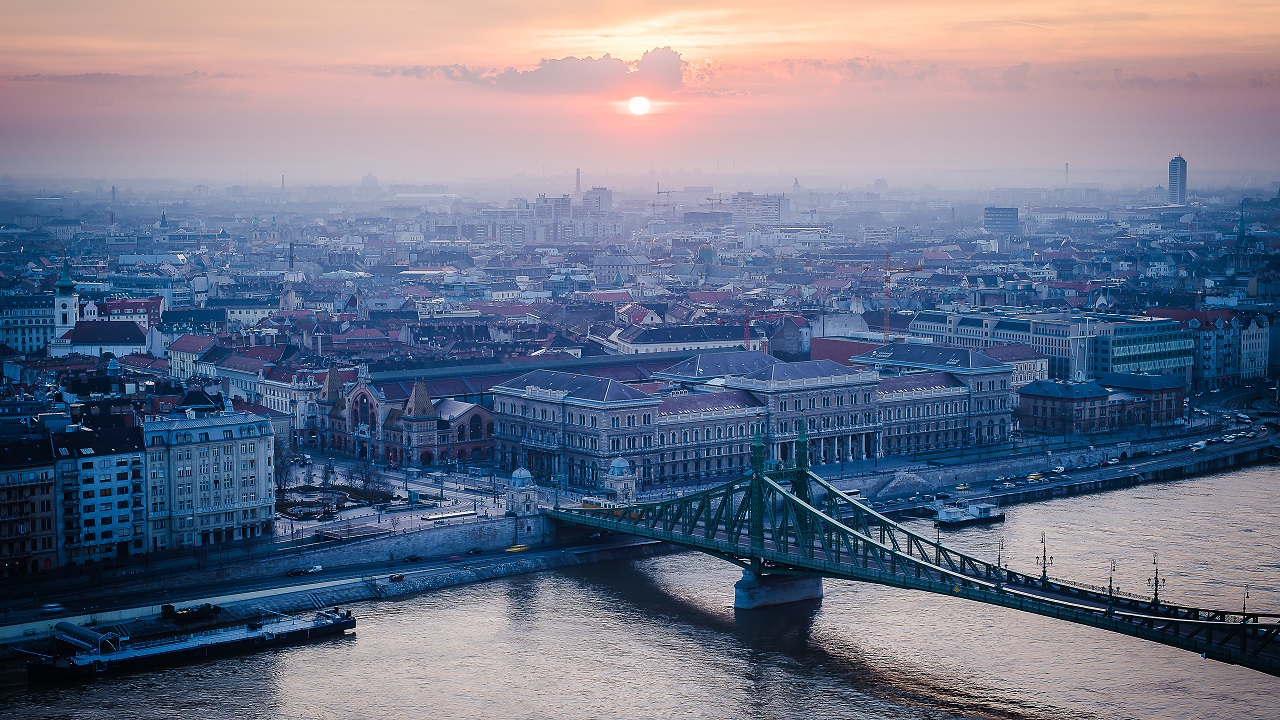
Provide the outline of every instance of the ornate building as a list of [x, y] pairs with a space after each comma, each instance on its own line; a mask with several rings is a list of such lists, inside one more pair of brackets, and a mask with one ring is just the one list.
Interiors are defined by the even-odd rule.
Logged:
[[354, 382], [343, 383], [336, 369], [330, 369], [316, 401], [316, 429], [320, 448], [357, 457], [409, 466], [427, 466], [466, 462], [486, 462], [491, 459], [493, 444], [493, 415], [481, 405], [449, 399], [433, 400], [423, 382], [395, 382], [373, 383], [363, 367]]

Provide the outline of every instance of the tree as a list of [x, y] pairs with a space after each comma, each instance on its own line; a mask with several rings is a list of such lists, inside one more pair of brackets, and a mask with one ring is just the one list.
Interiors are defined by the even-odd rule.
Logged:
[[375, 494], [384, 493], [390, 489], [390, 484], [383, 475], [376, 470], [371, 459], [356, 465], [352, 478], [352, 485], [359, 488], [366, 495], [366, 499]]

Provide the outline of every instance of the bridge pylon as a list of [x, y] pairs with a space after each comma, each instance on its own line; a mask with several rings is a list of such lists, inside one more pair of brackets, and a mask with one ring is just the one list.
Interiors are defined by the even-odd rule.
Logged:
[[[773, 508], [764, 467], [764, 445], [758, 433], [752, 443], [752, 474], [747, 490], [749, 514], [747, 533], [752, 551], [749, 568], [744, 568], [742, 577], [735, 585], [735, 608], [743, 610], [802, 601], [818, 600], [823, 597], [822, 578], [815, 574], [796, 572], [768, 572], [763, 567], [766, 536], [765, 532], [766, 516]], [[797, 444], [796, 466], [791, 473], [792, 486], [807, 503], [809, 499], [807, 436], [803, 424]], [[807, 536], [812, 534], [808, 531], [807, 518], [796, 517], [797, 532]]]

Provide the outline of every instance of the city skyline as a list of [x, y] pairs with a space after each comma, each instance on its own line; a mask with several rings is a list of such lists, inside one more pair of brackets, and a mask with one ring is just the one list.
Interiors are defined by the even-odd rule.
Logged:
[[[1086, 179], [1147, 173], [1158, 184], [1160, 165], [1176, 152], [1194, 158], [1203, 176], [1242, 182], [1280, 167], [1280, 148], [1268, 121], [1277, 111], [1277, 9], [1262, 5], [1148, 4], [1113, 10], [1053, 3], [934, 5], [892, 9], [815, 2], [784, 8], [746, 3], [687, 10], [677, 6], [421, 7], [394, 2], [305, 13], [299, 6], [191, 8], [176, 16], [139, 3], [107, 8], [75, 2], [12, 12], [0, 58], [0, 165], [23, 177], [172, 177], [257, 184], [284, 174], [301, 182], [327, 182], [372, 172], [391, 182], [565, 172], [585, 166], [598, 175], [642, 174], [653, 168], [701, 169], [704, 174], [808, 175], [834, 184], [887, 175], [956, 176], [959, 185], [973, 168], [1033, 177], [1073, 163]], [[627, 100], [636, 95], [650, 97], [653, 109], [643, 117], [627, 113]]]

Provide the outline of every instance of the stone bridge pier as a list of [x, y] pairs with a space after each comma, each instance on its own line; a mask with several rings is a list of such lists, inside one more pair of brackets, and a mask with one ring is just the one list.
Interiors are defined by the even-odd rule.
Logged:
[[739, 609], [750, 609], [801, 601], [818, 600], [823, 597], [823, 585], [821, 576], [782, 574], [760, 574], [744, 569], [742, 578], [735, 585], [735, 597], [734, 608]]

